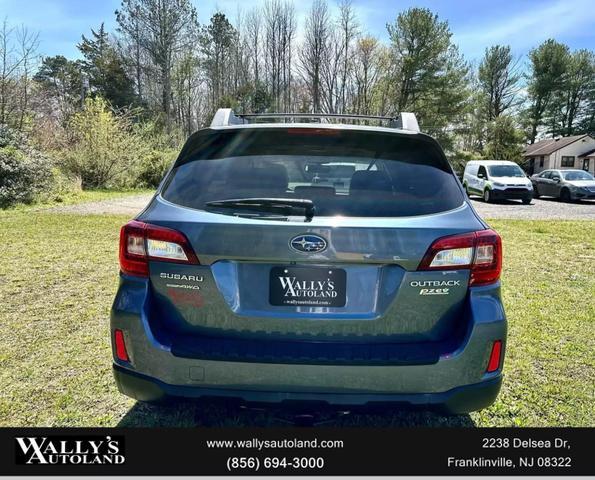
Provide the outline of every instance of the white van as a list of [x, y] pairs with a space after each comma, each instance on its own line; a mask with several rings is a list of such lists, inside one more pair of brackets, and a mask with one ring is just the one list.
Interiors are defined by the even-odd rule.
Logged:
[[469, 196], [476, 195], [483, 197], [484, 201], [489, 202], [504, 199], [521, 199], [523, 204], [529, 204], [533, 197], [533, 187], [531, 182], [519, 165], [511, 161], [491, 160], [479, 160], [475, 161], [470, 161], [466, 164], [463, 179], [463, 186]]

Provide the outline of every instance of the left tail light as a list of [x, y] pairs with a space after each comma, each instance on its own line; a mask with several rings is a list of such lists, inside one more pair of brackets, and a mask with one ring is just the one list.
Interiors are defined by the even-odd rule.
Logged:
[[502, 250], [501, 237], [494, 231], [489, 229], [439, 238], [429, 247], [417, 270], [446, 270], [467, 269], [471, 270], [469, 285], [473, 286], [486, 285], [496, 282], [500, 277], [502, 265]]
[[200, 264], [185, 234], [172, 229], [136, 221], [131, 221], [121, 228], [120, 237], [119, 259], [121, 272], [125, 274], [144, 277], [149, 277], [149, 260], [187, 264]]

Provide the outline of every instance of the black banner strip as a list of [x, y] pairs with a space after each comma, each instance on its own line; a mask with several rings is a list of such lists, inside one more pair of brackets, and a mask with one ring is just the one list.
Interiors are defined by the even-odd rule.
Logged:
[[321, 428], [255, 429], [251, 428], [225, 429], [94, 429], [0, 428], [0, 475], [227, 475], [231, 474], [290, 475], [314, 474], [319, 475], [595, 475], [593, 448], [595, 428], [454, 429], [404, 428], [394, 429], [335, 429]]

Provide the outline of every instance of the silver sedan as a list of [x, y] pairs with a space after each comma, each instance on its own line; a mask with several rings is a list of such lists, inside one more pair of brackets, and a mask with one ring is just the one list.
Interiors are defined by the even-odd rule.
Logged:
[[546, 170], [531, 177], [534, 191], [534, 197], [547, 196], [559, 198], [561, 201], [568, 202], [583, 199], [595, 199], [595, 178], [588, 172], [582, 170], [570, 169], [564, 170]]

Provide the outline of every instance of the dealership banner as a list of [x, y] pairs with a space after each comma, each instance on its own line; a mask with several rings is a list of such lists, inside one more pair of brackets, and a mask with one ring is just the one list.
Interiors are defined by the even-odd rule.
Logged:
[[425, 429], [337, 429], [315, 428], [259, 429], [90, 429], [32, 429], [0, 428], [0, 475], [230, 475], [270, 474], [278, 475], [595, 475], [595, 458], [593, 451], [595, 429], [524, 428], [520, 429]]

